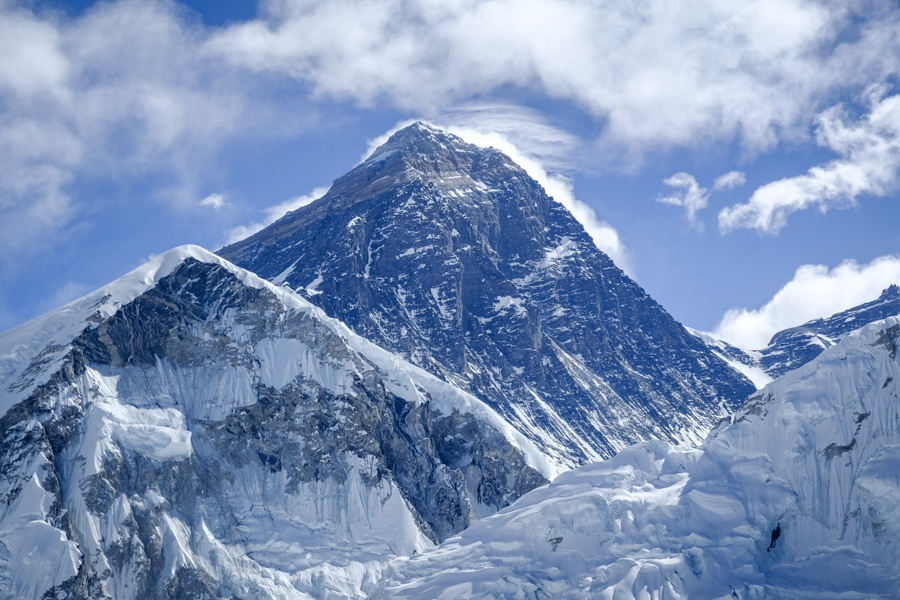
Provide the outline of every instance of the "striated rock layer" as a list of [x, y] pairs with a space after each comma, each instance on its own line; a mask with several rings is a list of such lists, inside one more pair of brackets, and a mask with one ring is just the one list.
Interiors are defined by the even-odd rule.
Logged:
[[360, 165], [338, 180], [322, 199], [289, 214], [261, 232], [218, 253], [276, 283], [291, 287], [363, 336], [484, 399], [520, 431], [563, 465], [570, 466], [605, 457], [636, 441], [657, 437], [674, 442], [698, 442], [718, 419], [752, 393], [755, 387], [682, 327], [595, 246], [581, 225], [518, 166], [497, 150], [473, 146], [448, 133], [418, 123], [396, 133]]

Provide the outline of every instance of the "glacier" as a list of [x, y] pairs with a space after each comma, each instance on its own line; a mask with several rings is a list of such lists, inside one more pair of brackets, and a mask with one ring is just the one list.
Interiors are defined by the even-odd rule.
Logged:
[[685, 451], [660, 441], [637, 443], [610, 459], [564, 473], [547, 486], [531, 492], [503, 511], [484, 519], [434, 549], [393, 562], [375, 598], [645, 598], [673, 600], [687, 598], [750, 599], [852, 599], [897, 598], [900, 591], [900, 317], [890, 317], [850, 334], [807, 364], [765, 386], [736, 413], [719, 424], [700, 448]]

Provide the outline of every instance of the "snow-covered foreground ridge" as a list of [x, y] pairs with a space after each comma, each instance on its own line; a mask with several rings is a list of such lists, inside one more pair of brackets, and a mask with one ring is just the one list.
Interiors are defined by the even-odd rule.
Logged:
[[900, 317], [891, 317], [854, 332], [811, 362], [768, 385], [746, 403], [738, 413], [715, 429], [701, 448], [687, 453], [657, 442], [637, 444], [611, 459], [562, 474], [551, 485], [531, 492], [503, 511], [483, 520], [433, 550], [395, 562], [377, 597], [430, 598], [695, 598], [863, 599], [900, 598]]
[[[481, 401], [357, 335], [338, 320], [328, 317], [322, 310], [283, 287], [277, 286], [196, 245], [184, 245], [157, 256], [138, 268], [113, 282], [83, 297], [0, 335], [0, 381], [4, 387], [0, 396], [0, 415], [4, 414], [14, 402], [23, 396], [21, 381], [34, 385], [44, 382], [54, 371], [52, 359], [65, 352], [65, 345], [86, 327], [111, 316], [120, 308], [154, 287], [158, 281], [167, 276], [189, 259], [221, 267], [236, 277], [243, 284], [254, 289], [264, 289], [276, 295], [288, 309], [308, 313], [346, 341], [349, 347], [384, 372], [399, 374], [399, 380], [389, 380], [393, 393], [416, 402], [423, 400], [417, 388], [432, 393], [431, 402], [444, 412], [458, 411], [478, 416], [497, 428], [508, 440], [521, 448], [531, 466], [550, 478], [561, 472], [561, 467], [553, 463]], [[40, 375], [32, 379], [26, 378], [29, 370]]]
[[386, 560], [424, 550], [557, 474], [556, 467], [484, 403], [360, 338], [304, 300], [200, 248], [188, 245], [165, 253], [102, 289], [0, 336], [0, 598], [134, 598], [215, 597], [304, 598], [363, 596], [374, 585]]

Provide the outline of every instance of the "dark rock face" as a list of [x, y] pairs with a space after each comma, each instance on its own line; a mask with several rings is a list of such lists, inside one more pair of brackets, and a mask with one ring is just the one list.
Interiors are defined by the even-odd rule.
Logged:
[[[360, 593], [365, 581], [341, 588], [328, 579], [332, 569], [414, 551], [427, 538], [438, 542], [470, 525], [478, 515], [494, 512], [547, 480], [526, 463], [523, 453], [489, 423], [457, 410], [441, 412], [430, 403], [428, 390], [416, 388], [422, 402], [400, 397], [392, 380], [403, 377], [402, 364], [392, 373], [369, 361], [314, 308], [291, 306], [271, 289], [247, 286], [224, 267], [188, 258], [152, 288], [75, 337], [61, 369], [2, 417], [0, 461], [0, 530], [16, 532], [5, 511], [34, 496], [47, 505], [42, 525], [59, 532], [51, 548], [67, 548], [74, 575], [48, 589], [40, 590], [41, 577], [35, 577], [35, 591], [57, 598], [122, 598], [319, 597]], [[4, 541], [0, 541], [0, 591], [27, 596], [6, 567]], [[59, 571], [52, 552], [44, 548], [41, 557], [50, 573]], [[302, 578], [304, 568], [325, 573]]]
[[726, 409], [738, 406], [754, 389], [750, 382], [726, 366], [596, 248], [580, 224], [517, 165], [499, 151], [471, 146], [454, 136], [417, 123], [397, 133], [369, 159], [336, 182], [325, 197], [290, 214], [254, 236], [219, 251], [222, 256], [278, 284], [290, 286], [365, 337], [469, 391], [489, 403], [523, 433], [563, 464], [574, 465], [609, 455], [628, 444], [653, 437], [670, 440], [699, 439]]
[[875, 300], [836, 314], [827, 318], [810, 321], [800, 326], [780, 331], [773, 336], [768, 345], [761, 353], [759, 364], [773, 377], [778, 377], [810, 361], [845, 335], [875, 321], [900, 314], [900, 285], [891, 285]]

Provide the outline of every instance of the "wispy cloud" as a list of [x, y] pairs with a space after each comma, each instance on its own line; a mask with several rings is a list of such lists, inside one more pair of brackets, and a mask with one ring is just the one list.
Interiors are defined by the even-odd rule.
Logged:
[[[0, 156], [0, 248], [21, 251], [64, 228], [83, 209], [73, 189], [83, 177], [123, 178], [160, 174], [167, 186], [185, 188], [168, 196], [195, 206], [203, 172], [224, 147], [247, 135], [285, 136], [304, 126], [317, 112], [303, 109], [336, 101], [355, 106], [389, 107], [438, 119], [463, 104], [473, 121], [484, 118], [493, 99], [514, 97], [517, 89], [531, 98], [560, 103], [597, 129], [602, 147], [622, 148], [633, 154], [737, 140], [752, 153], [772, 147], [786, 136], [802, 136], [819, 100], [833, 91], [853, 89], [898, 73], [898, 53], [894, 35], [900, 22], [900, 9], [889, 2], [863, 14], [839, 3], [824, 5], [806, 0], [758, 0], [742, 3], [711, 0], [682, 4], [658, 1], [634, 3], [557, 0], [491, 0], [484, 2], [403, 2], [396, 0], [279, 1], [262, 3], [260, 18], [219, 28], [205, 27], [180, 3], [160, 0], [122, 0], [95, 4], [78, 19], [40, 8], [44, 3], [0, 3]], [[504, 134], [522, 149], [537, 145], [510, 129]], [[570, 146], [566, 136], [543, 144], [545, 152]], [[543, 154], [541, 163], [555, 169], [551, 153]], [[734, 226], [751, 222], [735, 213]], [[844, 123], [837, 113], [822, 119]]]
[[249, 225], [232, 228], [227, 235], [228, 240], [227, 243], [231, 244], [246, 238], [262, 230], [290, 212], [298, 209], [311, 203], [325, 195], [329, 188], [325, 187], [317, 187], [308, 194], [295, 197], [265, 209], [263, 220]]
[[747, 202], [723, 209], [718, 216], [720, 231], [727, 232], [740, 228], [754, 229], [769, 234], [776, 234], [786, 225], [788, 216], [792, 213], [810, 208], [817, 208], [823, 213], [831, 209], [853, 206], [861, 195], [882, 196], [896, 189], [900, 180], [900, 95], [884, 97], [882, 88], [874, 88], [868, 96], [870, 112], [858, 121], [853, 121], [841, 105], [827, 110], [818, 117], [817, 140], [820, 145], [836, 152], [841, 158], [810, 169], [806, 174], [774, 181], [757, 189]]
[[746, 178], [744, 173], [739, 171], [731, 171], [716, 178], [713, 185], [713, 190], [720, 191], [731, 189], [742, 186], [746, 183]]
[[792, 279], [787, 283], [764, 305], [757, 309], [738, 308], [727, 310], [712, 335], [742, 348], [749, 349], [760, 349], [766, 346], [774, 333], [787, 328], [797, 326], [813, 319], [825, 317], [877, 298], [881, 291], [892, 284], [900, 284], [900, 255], [888, 255], [876, 259], [867, 264], [860, 264], [850, 259], [831, 269], [824, 265], [803, 265], [796, 270]]
[[[65, 233], [72, 220], [85, 210], [77, 191], [78, 183], [94, 177], [113, 182], [142, 177], [142, 185], [158, 181], [158, 199], [187, 206], [196, 204], [195, 187], [224, 142], [259, 127], [268, 109], [250, 72], [238, 73], [221, 57], [204, 49], [210, 32], [188, 17], [188, 11], [174, 2], [128, 0], [97, 4], [76, 20], [54, 11], [25, 8], [35, 3], [0, 3], [0, 139], [0, 249], [5, 250], [1, 262], [13, 252], [24, 253], [45, 246], [37, 240], [50, 240]], [[290, 118], [283, 119], [282, 130], [291, 128]]]
[[442, 126], [451, 129], [456, 128], [468, 131], [487, 132], [499, 135], [516, 149], [521, 154], [526, 155], [540, 162], [543, 168], [560, 172], [570, 170], [581, 161], [579, 154], [584, 151], [583, 142], [573, 134], [549, 122], [546, 116], [536, 110], [516, 105], [483, 102], [461, 104], [430, 119]]
[[[572, 181], [563, 174], [550, 172], [538, 157], [522, 151], [504, 135], [489, 129], [489, 122], [481, 122], [482, 130], [472, 128], [473, 122], [469, 122], [467, 127], [449, 124], [441, 125], [468, 142], [483, 147], [493, 147], [507, 155], [543, 187], [548, 195], [564, 206], [581, 224], [599, 249], [611, 257], [618, 267], [634, 277], [634, 273], [630, 255], [617, 230], [608, 223], [599, 219], [591, 207], [576, 197]], [[541, 144], [536, 144], [531, 147], [540, 152]], [[541, 129], [547, 128], [547, 124], [537, 123]]]
[[674, 194], [657, 198], [660, 203], [684, 207], [686, 211], [686, 216], [689, 223], [698, 230], [702, 229], [703, 225], [696, 217], [697, 212], [707, 206], [709, 198], [709, 193], [707, 189], [700, 186], [693, 176], [684, 172], [679, 172], [662, 181], [666, 185], [676, 189]]
[[[709, 189], [701, 186], [693, 175], [685, 172], [678, 172], [663, 181], [663, 184], [675, 189], [672, 194], [656, 197], [657, 202], [684, 208], [687, 219], [691, 226], [698, 231], [703, 231], [705, 224], [698, 219], [697, 214], [708, 206], [711, 193]], [[727, 190], [745, 184], [745, 174], [738, 171], [731, 171], [716, 178], [711, 189], [716, 192]]]
[[217, 193], [212, 193], [198, 202], [199, 206], [211, 208], [215, 210], [218, 210], [224, 207], [226, 203], [225, 197], [221, 194]]
[[572, 104], [605, 124], [603, 139], [638, 150], [738, 139], [751, 151], [773, 147], [783, 135], [802, 135], [811, 109], [824, 91], [879, 80], [896, 69], [897, 57], [891, 32], [896, 29], [898, 12], [883, 5], [881, 10], [855, 14], [849, 5], [825, 4], [803, 0], [759, 0], [737, 4], [720, 0], [675, 4], [667, 2], [573, 2], [569, 0], [494, 0], [486, 2], [400, 2], [396, 0], [338, 0], [316, 4], [295, 0], [265, 3], [266, 14], [259, 20], [234, 26], [217, 34], [211, 48], [250, 70], [289, 75], [311, 86], [315, 94], [368, 106], [386, 102], [433, 117], [449, 106], [507, 88], [528, 89]]

